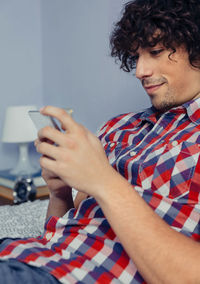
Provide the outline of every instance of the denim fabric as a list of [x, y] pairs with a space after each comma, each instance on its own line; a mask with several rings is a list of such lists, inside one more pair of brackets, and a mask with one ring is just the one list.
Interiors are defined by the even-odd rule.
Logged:
[[56, 284], [60, 283], [59, 281], [50, 274], [44, 270], [40, 268], [31, 266], [13, 259], [8, 259], [10, 260], [0, 261], [0, 283], [3, 284], [13, 284], [17, 283], [24, 284], [34, 284], [38, 283], [43, 284]]

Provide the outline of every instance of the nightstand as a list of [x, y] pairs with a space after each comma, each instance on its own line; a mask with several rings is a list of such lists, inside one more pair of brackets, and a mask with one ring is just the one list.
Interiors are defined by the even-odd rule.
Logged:
[[[0, 205], [14, 205], [13, 200], [13, 190], [10, 188], [0, 185]], [[36, 199], [41, 199], [41, 200], [50, 198], [49, 197], [49, 191], [47, 186], [39, 186], [41, 187], [37, 187]]]

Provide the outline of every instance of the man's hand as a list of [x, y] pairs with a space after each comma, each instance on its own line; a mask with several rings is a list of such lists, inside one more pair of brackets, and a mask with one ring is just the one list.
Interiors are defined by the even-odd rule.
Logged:
[[67, 196], [71, 196], [72, 189], [61, 179], [53, 173], [48, 170], [44, 169], [42, 169], [42, 176], [47, 184], [48, 187], [50, 192], [51, 196], [60, 197], [58, 198], [65, 199], [65, 200], [69, 197]]
[[[47, 185], [50, 192], [50, 196], [48, 208], [46, 217], [47, 219], [52, 215], [56, 216], [61, 217], [70, 209], [74, 207], [74, 205], [72, 197], [72, 189], [58, 176], [54, 173], [48, 169], [42, 168], [42, 176], [44, 179]], [[41, 143], [47, 143], [51, 146], [54, 142], [48, 139], [37, 139], [35, 142], [35, 147], [38, 148]]]
[[71, 187], [67, 186], [66, 183], [53, 173], [51, 171], [44, 169], [42, 169], [42, 175], [47, 184], [48, 188], [49, 188], [50, 194], [49, 204], [46, 217], [48, 218], [53, 215], [55, 216], [62, 217], [69, 209], [74, 208], [74, 204], [72, 196], [72, 191]]
[[[46, 183], [50, 192], [50, 196], [56, 196], [61, 198], [62, 199], [66, 199], [68, 195], [71, 195], [71, 188], [62, 180], [56, 175], [52, 172], [46, 169], [42, 168], [42, 176]], [[44, 140], [37, 139], [34, 144], [35, 144], [36, 149], [42, 142], [48, 143], [52, 146], [53, 142], [47, 139], [42, 139]]]
[[[58, 130], [50, 127], [45, 127], [38, 132], [38, 136], [40, 141], [37, 146], [37, 151], [43, 155], [40, 160], [41, 167], [47, 171], [53, 173], [53, 175], [58, 176], [66, 184], [77, 189], [78, 190], [90, 195], [94, 196], [103, 190], [105, 181], [107, 182], [112, 176], [117, 174], [115, 171], [110, 165], [108, 161], [103, 148], [98, 138], [84, 127], [76, 122], [62, 109], [56, 107], [48, 106], [41, 110], [41, 114], [52, 116], [59, 120], [64, 131], [63, 133]], [[44, 139], [51, 140], [54, 144], [46, 143]]]

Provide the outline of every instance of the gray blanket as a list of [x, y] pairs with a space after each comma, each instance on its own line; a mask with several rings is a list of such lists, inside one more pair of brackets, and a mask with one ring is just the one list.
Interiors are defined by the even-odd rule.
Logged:
[[0, 206], [0, 239], [2, 238], [9, 237], [13, 238], [36, 237], [40, 235], [43, 231], [45, 220], [48, 202], [48, 200], [37, 200], [33, 202], [28, 202], [18, 205], [6, 205]]

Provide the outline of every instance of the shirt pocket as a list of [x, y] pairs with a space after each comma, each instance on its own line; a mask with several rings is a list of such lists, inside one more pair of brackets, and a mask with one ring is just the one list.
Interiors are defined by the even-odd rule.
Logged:
[[142, 187], [145, 189], [149, 189], [169, 198], [173, 198], [181, 197], [185, 195], [189, 192], [191, 183], [194, 175], [199, 156], [200, 149], [199, 145], [193, 142], [186, 141], [182, 142], [176, 141], [170, 141], [168, 144], [161, 148], [153, 149], [151, 153], [145, 157], [145, 161], [140, 164], [140, 175]]

